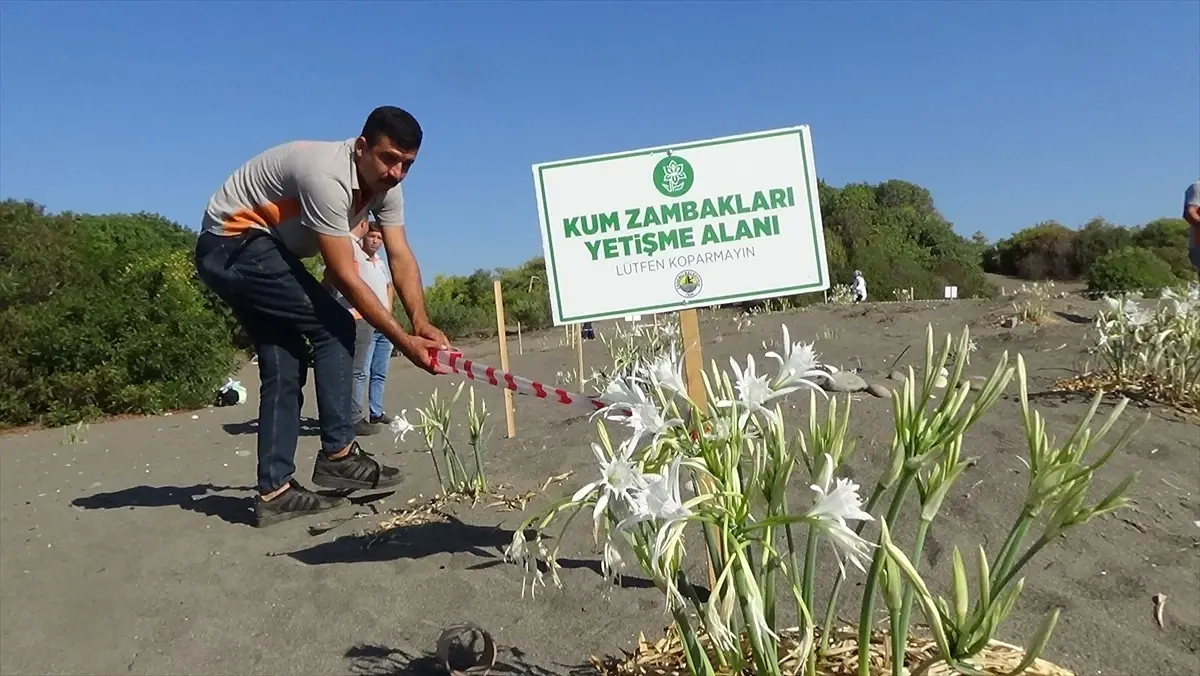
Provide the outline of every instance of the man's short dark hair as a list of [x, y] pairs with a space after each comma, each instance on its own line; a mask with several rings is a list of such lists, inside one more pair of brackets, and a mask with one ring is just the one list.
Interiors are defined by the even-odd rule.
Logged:
[[417, 120], [407, 111], [395, 106], [380, 106], [371, 112], [364, 125], [361, 136], [365, 138], [369, 146], [375, 146], [384, 136], [400, 150], [412, 151], [419, 150], [423, 139], [423, 132]]
[[382, 232], [382, 226], [378, 220], [372, 219], [368, 221], [368, 230], [376, 232]]

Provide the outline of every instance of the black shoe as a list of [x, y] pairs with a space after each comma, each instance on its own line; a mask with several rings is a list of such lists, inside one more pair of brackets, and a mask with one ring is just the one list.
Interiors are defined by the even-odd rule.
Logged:
[[369, 436], [379, 434], [381, 430], [380, 426], [366, 419], [362, 419], [356, 424], [355, 431], [357, 436]]
[[307, 489], [294, 480], [289, 482], [290, 488], [272, 500], [266, 501], [260, 496], [255, 499], [256, 527], [263, 527], [294, 518], [318, 513], [350, 504], [347, 499], [322, 496]]
[[320, 453], [315, 464], [312, 479], [313, 483], [324, 488], [347, 490], [389, 488], [398, 485], [404, 480], [399, 469], [382, 465], [375, 460], [356, 441], [351, 444], [350, 453], [336, 460], [332, 460]]
[[381, 425], [390, 425], [394, 418], [390, 416], [385, 412], [378, 416], [371, 416], [368, 421], [372, 424]]

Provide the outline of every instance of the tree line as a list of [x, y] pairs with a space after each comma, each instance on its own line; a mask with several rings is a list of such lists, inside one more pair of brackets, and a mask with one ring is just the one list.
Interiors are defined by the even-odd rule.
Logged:
[[1029, 280], [1086, 281], [1091, 290], [1103, 292], [1155, 289], [1196, 281], [1197, 275], [1188, 258], [1190, 226], [1181, 218], [1161, 218], [1137, 227], [1125, 227], [1107, 222], [1102, 218], [1093, 218], [1076, 230], [1053, 221], [1041, 222], [985, 247], [982, 263], [985, 271]]

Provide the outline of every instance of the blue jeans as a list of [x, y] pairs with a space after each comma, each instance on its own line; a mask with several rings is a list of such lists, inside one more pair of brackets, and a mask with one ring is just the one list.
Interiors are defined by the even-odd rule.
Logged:
[[252, 341], [257, 354], [260, 377], [259, 420], [257, 440], [258, 464], [258, 490], [265, 495], [289, 483], [295, 472], [295, 455], [300, 430], [301, 398], [308, 367], [308, 344], [312, 345], [322, 452], [328, 455], [342, 450], [355, 439], [354, 417], [351, 409], [352, 369], [355, 332], [354, 318], [304, 267], [302, 261], [265, 232], [253, 230], [244, 236], [221, 236], [203, 232], [198, 239], [195, 252], [195, 263], [199, 279], [230, 306]]
[[382, 401], [393, 345], [384, 334], [376, 330], [364, 320], [357, 320], [355, 348], [353, 408], [358, 419], [367, 417], [364, 413], [364, 395], [368, 394], [368, 379], [369, 381], [369, 419], [377, 418], [383, 415]]

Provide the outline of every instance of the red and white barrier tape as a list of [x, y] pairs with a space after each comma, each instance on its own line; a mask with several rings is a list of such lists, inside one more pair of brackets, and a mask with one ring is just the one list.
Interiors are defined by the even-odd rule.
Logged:
[[587, 410], [593, 412], [605, 408], [606, 404], [596, 398], [568, 391], [515, 375], [497, 368], [468, 360], [461, 352], [440, 350], [430, 350], [431, 359], [435, 369], [441, 373], [462, 375], [469, 380], [482, 382], [521, 394]]

